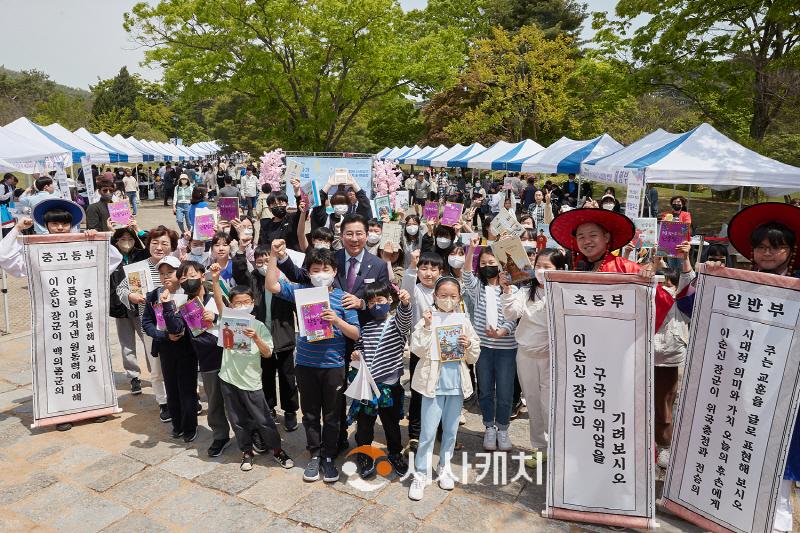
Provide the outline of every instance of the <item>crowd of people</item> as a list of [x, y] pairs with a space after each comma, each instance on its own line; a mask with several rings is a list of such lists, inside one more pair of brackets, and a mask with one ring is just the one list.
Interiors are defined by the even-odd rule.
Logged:
[[[452, 176], [444, 169], [409, 174], [401, 183], [412, 201], [407, 210], [376, 217], [368, 195], [355, 180], [321, 187], [321, 204], [311, 207], [296, 180], [292, 208], [286, 193], [259, 182], [257, 168], [218, 161], [178, 169], [169, 164], [158, 167], [164, 205], [171, 205], [176, 227], [140, 228], [135, 219], [126, 227], [113, 227], [106, 206], [122, 193], [136, 209], [135, 184], [127, 172], [103, 171], [94, 176], [96, 198], [85, 198], [86, 213], [71, 201], [53, 198], [53, 178], [37, 177], [31, 194], [17, 195], [15, 177], [6, 177], [0, 202], [18, 201], [33, 210], [4, 227], [0, 265], [14, 275], [25, 275], [17, 234], [75, 231], [85, 222], [86, 231], [112, 231], [110, 314], [115, 320], [131, 395], [142, 393], [137, 337], [141, 340], [160, 420], [172, 426], [171, 437], [191, 443], [196, 437], [199, 412], [198, 371], [207, 403], [207, 420], [214, 436], [207, 455], [218, 457], [231, 442], [230, 429], [241, 452], [241, 470], [251, 470], [255, 454], [270, 453], [285, 468], [294, 464], [282, 447], [277, 408], [282, 411], [283, 431], [295, 431], [301, 411], [308, 456], [303, 476], [306, 481], [339, 479], [335, 458], [350, 447], [348, 427], [353, 424], [356, 445], [372, 445], [377, 418], [385, 431], [389, 462], [398, 475], [414, 472], [408, 497], [419, 501], [434, 474], [441, 489], [451, 490], [457, 478], [450, 469], [465, 405], [475, 401], [484, 422], [483, 449], [505, 453], [513, 449], [509, 426], [526, 404], [530, 422], [530, 447], [547, 461], [550, 370], [544, 271], [553, 270], [636, 273], [643, 277], [661, 276], [656, 298], [655, 367], [655, 431], [659, 467], [667, 466], [679, 371], [685, 360], [691, 315], [676, 304], [676, 297], [695, 277], [688, 238], [670, 259], [640, 253], [631, 245], [635, 226], [622, 212], [613, 187], [594, 197], [593, 183], [517, 176], [469, 181], [464, 173]], [[728, 223], [729, 245], [711, 245], [700, 260], [732, 266], [735, 253], [754, 270], [793, 277], [800, 212], [796, 205], [768, 203], [748, 207]], [[217, 325], [225, 307], [251, 313], [250, 347], [221, 348], [212, 329], [194, 335], [176, 309], [177, 294], [202, 300], [205, 320]], [[530, 258], [532, 278], [523, 283], [512, 283], [490, 244], [509, 235], [492, 233], [492, 219], [504, 210], [514, 215], [525, 230], [519, 236]], [[295, 313], [295, 291], [311, 287], [327, 287], [330, 303], [320, 318], [330, 324], [332, 336], [319, 339], [299, 333]], [[457, 341], [462, 357], [446, 362], [431, 350], [432, 322], [450, 313], [464, 313], [467, 323]], [[219, 219], [212, 239], [199, 241], [192, 231], [196, 209], [213, 207], [213, 200], [232, 196], [240, 201], [240, 216], [230, 221]], [[775, 530], [791, 531], [790, 480], [800, 480], [800, 439], [795, 431], [778, 503]], [[686, 197], [675, 195], [661, 212], [657, 189], [645, 189], [644, 216], [691, 223]], [[367, 366], [381, 393], [368, 400], [347, 402], [343, 392], [361, 364]], [[464, 204], [463, 216], [450, 226], [423, 216], [428, 202]], [[142, 295], [131, 290], [123, 266], [145, 263], [153, 290]], [[368, 454], [357, 455], [358, 476], [374, 477], [377, 465]], [[400, 242], [382, 239], [383, 226], [393, 220], [403, 226]], [[430, 462], [438, 439], [440, 455], [435, 469]], [[410, 373], [409, 392], [400, 381], [407, 366]], [[401, 420], [408, 418], [407, 438], [403, 439]], [[548, 247], [544, 226], [557, 244]]]

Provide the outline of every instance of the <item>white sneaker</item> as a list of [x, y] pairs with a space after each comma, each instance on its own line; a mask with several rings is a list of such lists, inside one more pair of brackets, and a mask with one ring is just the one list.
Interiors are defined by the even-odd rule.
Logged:
[[415, 472], [413, 475], [413, 479], [409, 491], [408, 495], [411, 500], [415, 501], [419, 501], [423, 498], [424, 494], [424, 490], [427, 483], [426, 475], [423, 473], [419, 473]]
[[497, 448], [501, 451], [506, 452], [512, 450], [512, 444], [507, 430], [497, 430]]
[[437, 473], [438, 480], [438, 484], [441, 489], [449, 491], [454, 489], [454, 477], [448, 468], [439, 466]]
[[485, 432], [483, 443], [483, 447], [485, 451], [493, 451], [497, 450], [497, 430], [495, 426], [486, 427]]
[[665, 447], [660, 449], [657, 456], [657, 465], [663, 469], [667, 469], [670, 458], [670, 448]]

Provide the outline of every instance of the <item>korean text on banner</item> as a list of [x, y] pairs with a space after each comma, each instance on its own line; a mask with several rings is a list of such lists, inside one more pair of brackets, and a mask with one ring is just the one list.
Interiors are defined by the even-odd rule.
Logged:
[[700, 265], [681, 401], [674, 418], [671, 461], [667, 473], [661, 502], [671, 512], [700, 526], [703, 530], [764, 533], [772, 532], [778, 486], [782, 477], [800, 399], [800, 337], [796, 334], [800, 317], [800, 278]]
[[628, 274], [565, 272], [549, 271], [545, 273], [551, 357], [551, 395], [547, 481], [547, 508], [544, 515], [552, 518], [637, 528], [654, 527], [655, 491], [652, 410], [652, 379], [655, 282]]
[[94, 196], [94, 180], [91, 167], [91, 160], [89, 156], [84, 156], [80, 158], [81, 167], [84, 175], [84, 179], [86, 188], [87, 203], [91, 203], [92, 199]]
[[632, 173], [627, 182], [627, 192], [625, 202], [625, 215], [629, 218], [633, 219], [639, 216], [642, 192], [644, 181], [644, 174], [640, 171]]
[[101, 233], [91, 237], [81, 234], [63, 234], [24, 236], [23, 241], [31, 303], [32, 325], [32, 350], [33, 428], [97, 417], [119, 412], [112, 370], [108, 333], [109, 271], [108, 265], [109, 245], [109, 233]]

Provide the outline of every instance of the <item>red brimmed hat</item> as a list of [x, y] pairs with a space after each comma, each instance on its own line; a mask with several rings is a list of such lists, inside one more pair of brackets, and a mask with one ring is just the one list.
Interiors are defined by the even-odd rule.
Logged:
[[800, 239], [800, 208], [788, 204], [776, 202], [766, 202], [750, 206], [737, 213], [730, 221], [728, 225], [728, 233], [730, 244], [747, 259], [752, 259], [753, 249], [751, 242], [751, 235], [753, 231], [762, 225], [772, 222], [781, 223], [794, 232], [796, 239]]
[[634, 223], [624, 215], [609, 210], [593, 208], [584, 208], [580, 209], [574, 209], [560, 214], [554, 218], [550, 224], [550, 234], [564, 248], [575, 252], [579, 251], [575, 236], [576, 231], [579, 226], [586, 223], [594, 223], [600, 226], [610, 233], [609, 251], [622, 248], [631, 241], [635, 233]]

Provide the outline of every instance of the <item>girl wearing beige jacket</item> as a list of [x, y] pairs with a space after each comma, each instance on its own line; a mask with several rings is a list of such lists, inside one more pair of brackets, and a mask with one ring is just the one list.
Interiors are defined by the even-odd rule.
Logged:
[[[423, 318], [416, 325], [411, 337], [411, 351], [420, 357], [410, 387], [422, 395], [421, 418], [421, 431], [417, 453], [414, 459], [414, 478], [409, 491], [409, 499], [420, 500], [427, 484], [437, 429], [441, 421], [442, 431], [438, 470], [438, 482], [441, 489], [453, 490], [455, 477], [450, 468], [450, 461], [452, 457], [464, 398], [472, 394], [472, 386], [467, 364], [476, 364], [480, 351], [480, 341], [466, 314], [460, 320], [463, 330], [459, 337], [436, 343], [436, 348], [432, 349], [436, 327], [432, 328], [433, 314], [429, 308], [423, 314]], [[461, 308], [461, 285], [454, 277], [440, 277], [434, 288], [434, 311], [447, 315]]]

